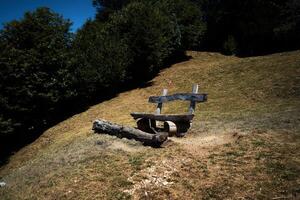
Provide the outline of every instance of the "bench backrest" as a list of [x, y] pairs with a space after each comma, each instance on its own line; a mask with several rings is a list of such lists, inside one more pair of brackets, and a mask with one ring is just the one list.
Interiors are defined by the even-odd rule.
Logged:
[[157, 114], [161, 114], [162, 106], [163, 103], [166, 103], [170, 101], [179, 100], [189, 101], [191, 102], [189, 106], [189, 114], [193, 114], [195, 111], [196, 103], [200, 102], [204, 102], [207, 101], [207, 94], [198, 94], [198, 90], [199, 88], [197, 84], [194, 84], [193, 86], [192, 93], [178, 93], [171, 95], [167, 95], [167, 89], [164, 89], [162, 95], [163, 96], [150, 96], [149, 98], [149, 102], [152, 103], [157, 103], [156, 115]]

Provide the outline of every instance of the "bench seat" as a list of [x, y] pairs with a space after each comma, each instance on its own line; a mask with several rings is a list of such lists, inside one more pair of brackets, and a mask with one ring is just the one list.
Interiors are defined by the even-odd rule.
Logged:
[[193, 120], [194, 114], [158, 114], [144, 113], [134, 112], [130, 115], [135, 119], [140, 119], [144, 118], [153, 120], [164, 121], [181, 122], [189, 122]]

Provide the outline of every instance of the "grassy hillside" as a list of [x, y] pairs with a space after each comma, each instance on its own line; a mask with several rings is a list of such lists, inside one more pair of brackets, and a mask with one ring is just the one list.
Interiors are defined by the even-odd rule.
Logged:
[[[122, 93], [112, 99], [94, 106], [82, 113], [78, 114], [48, 130], [38, 139], [12, 156], [9, 162], [0, 169], [0, 181], [4, 181], [8, 184], [0, 189], [1, 199], [145, 199], [259, 199], [286, 198], [300, 198], [300, 56], [300, 51], [296, 51], [259, 57], [244, 58], [228, 57], [216, 53], [188, 52], [192, 59], [174, 65], [164, 70], [146, 86]], [[209, 93], [208, 102], [197, 106], [196, 114], [191, 131], [185, 138], [171, 138], [171, 142], [164, 148], [154, 148], [143, 146], [139, 142], [102, 135], [94, 134], [91, 130], [93, 120], [100, 118], [123, 124], [134, 126], [135, 122], [128, 113], [135, 111], [154, 111], [156, 105], [148, 104], [147, 100], [150, 95], [160, 95], [162, 88], [169, 88], [169, 93], [190, 91], [193, 83], [200, 84], [200, 92]], [[165, 105], [162, 112], [169, 113], [186, 112], [188, 105], [182, 101]]]

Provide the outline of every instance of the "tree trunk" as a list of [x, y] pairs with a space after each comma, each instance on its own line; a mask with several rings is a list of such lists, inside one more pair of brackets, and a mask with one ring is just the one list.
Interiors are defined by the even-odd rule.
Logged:
[[160, 146], [163, 142], [167, 140], [168, 134], [169, 133], [165, 133], [151, 134], [134, 128], [123, 126], [116, 124], [103, 120], [95, 120], [93, 124], [93, 130], [98, 133], [106, 133], [112, 135], [114, 135], [120, 138], [124, 138], [133, 139], [143, 142], [145, 144], [155, 146]]

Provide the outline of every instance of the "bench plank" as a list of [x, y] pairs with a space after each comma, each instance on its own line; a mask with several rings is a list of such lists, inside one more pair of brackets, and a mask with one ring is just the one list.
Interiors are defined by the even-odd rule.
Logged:
[[135, 119], [144, 118], [156, 120], [161, 121], [168, 121], [177, 122], [184, 121], [189, 122], [193, 119], [194, 115], [195, 114], [173, 114], [175, 115], [169, 114], [157, 114], [143, 113], [139, 113], [135, 112], [130, 115]]
[[176, 93], [176, 94], [164, 96], [150, 96], [149, 98], [149, 102], [152, 103], [164, 103], [170, 101], [179, 100], [190, 101], [199, 102], [203, 102], [207, 101], [207, 94], [202, 94], [184, 93]]

